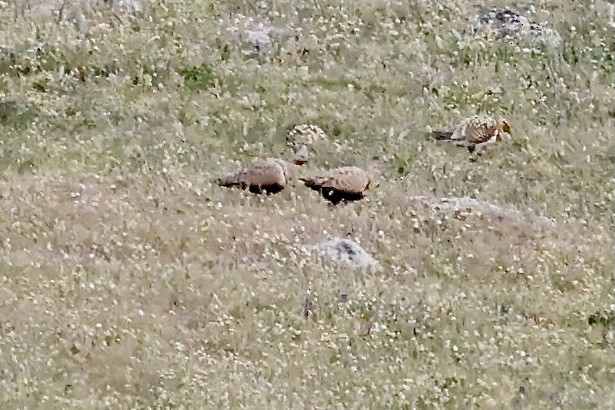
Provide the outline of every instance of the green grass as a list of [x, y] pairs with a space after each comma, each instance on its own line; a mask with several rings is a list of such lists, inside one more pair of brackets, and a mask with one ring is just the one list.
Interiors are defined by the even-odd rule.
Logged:
[[[104, 8], [85, 11], [88, 26], [25, 18], [23, 5], [5, 4], [0, 11], [0, 39], [0, 402], [3, 408], [365, 408], [612, 408], [615, 371], [613, 251], [615, 44], [603, 1], [548, 3], [548, 23], [562, 35], [562, 45], [555, 49], [474, 39], [461, 44], [456, 37], [483, 3], [334, 1], [306, 2], [276, 1], [269, 21], [284, 32], [276, 36], [270, 53], [258, 55], [241, 39], [252, 17], [267, 21], [266, 13], [243, 1], [210, 3], [169, 1], [148, 4], [145, 17], [133, 17]], [[333, 142], [318, 148], [305, 173], [337, 165], [378, 166], [377, 183], [366, 201], [334, 208], [298, 183], [278, 195], [263, 198], [217, 187], [211, 182], [255, 156], [291, 156], [284, 142], [285, 130], [298, 123], [318, 123]], [[506, 116], [512, 126], [513, 140], [474, 159], [465, 150], [435, 143], [426, 136], [429, 129], [446, 129], [475, 112]], [[359, 241], [384, 266], [382, 271], [355, 270], [320, 260], [303, 248], [333, 235]], [[467, 197], [500, 207], [497, 213], [432, 208], [438, 197]], [[306, 298], [313, 308], [305, 318]]]

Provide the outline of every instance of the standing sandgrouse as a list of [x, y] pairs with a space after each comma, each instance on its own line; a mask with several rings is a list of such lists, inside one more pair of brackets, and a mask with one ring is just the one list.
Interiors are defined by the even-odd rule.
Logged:
[[299, 166], [306, 164], [308, 161], [306, 148], [302, 147], [295, 155], [292, 162], [277, 158], [255, 159], [248, 165], [235, 173], [226, 177], [217, 180], [218, 185], [224, 187], [233, 187], [243, 189], [248, 189], [250, 192], [258, 194], [263, 193], [270, 194], [274, 194], [282, 191], [293, 178]]
[[347, 167], [342, 167], [329, 170], [319, 175], [308, 178], [300, 178], [306, 187], [319, 192], [323, 197], [334, 205], [343, 202], [357, 201], [363, 198], [366, 190], [370, 188], [370, 178], [367, 172], [357, 167], [351, 166]]
[[470, 152], [479, 152], [487, 146], [501, 141], [503, 135], [510, 136], [510, 125], [505, 119], [501, 118], [497, 120], [489, 116], [483, 115], [474, 115], [465, 119], [451, 132], [436, 131], [432, 133], [433, 137], [438, 140], [450, 142], [456, 145], [467, 147]]

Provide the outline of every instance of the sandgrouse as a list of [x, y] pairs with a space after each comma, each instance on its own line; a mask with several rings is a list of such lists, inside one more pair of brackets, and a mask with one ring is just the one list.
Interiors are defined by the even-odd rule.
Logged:
[[317, 144], [329, 140], [326, 134], [318, 125], [304, 124], [300, 124], [288, 131], [286, 138], [287, 145], [294, 147]]
[[451, 132], [436, 131], [432, 133], [433, 137], [438, 140], [450, 142], [456, 145], [467, 147], [470, 152], [479, 152], [485, 149], [489, 145], [502, 141], [502, 136], [510, 136], [510, 125], [505, 119], [501, 118], [496, 120], [490, 116], [482, 115], [474, 115], [465, 119]]
[[362, 199], [365, 195], [365, 191], [369, 189], [370, 185], [370, 178], [367, 172], [357, 167], [351, 166], [332, 169], [310, 178], [298, 178], [304, 183], [306, 187], [319, 192], [323, 197], [334, 205], [344, 202], [356, 201]]
[[233, 187], [243, 189], [248, 189], [250, 192], [258, 194], [263, 193], [270, 194], [274, 194], [282, 191], [293, 178], [298, 168], [308, 162], [308, 157], [307, 148], [301, 147], [297, 152], [291, 162], [277, 158], [255, 159], [248, 165], [231, 175], [217, 180], [218, 185], [224, 187]]

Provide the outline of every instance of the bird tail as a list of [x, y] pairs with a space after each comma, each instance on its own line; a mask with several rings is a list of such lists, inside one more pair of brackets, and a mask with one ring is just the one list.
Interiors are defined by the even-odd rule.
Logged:
[[220, 178], [216, 180], [216, 182], [219, 186], [224, 187], [244, 187], [245, 184], [241, 181], [240, 174], [235, 174], [229, 176]]
[[435, 131], [431, 133], [431, 136], [437, 140], [451, 140], [451, 138], [453, 134], [453, 132], [437, 131]]
[[315, 180], [311, 178], [304, 178], [302, 177], [298, 179], [303, 182], [306, 187], [313, 189], [318, 189], [318, 187]]

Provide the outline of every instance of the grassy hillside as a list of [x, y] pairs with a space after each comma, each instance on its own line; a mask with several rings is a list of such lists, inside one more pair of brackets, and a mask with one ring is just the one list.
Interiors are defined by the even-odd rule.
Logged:
[[[612, 408], [613, 400], [615, 324], [613, 216], [615, 144], [615, 45], [611, 3], [603, 0], [539, 2], [532, 17], [560, 34], [561, 43], [548, 45], [468, 36], [468, 19], [489, 3], [474, 1], [342, 1], [209, 2], [176, 0], [148, 3], [137, 16], [104, 6], [91, 9], [67, 2], [61, 13], [45, 17], [23, 2], [1, 4], [0, 46], [0, 398], [1, 408], [435, 408]], [[211, 181], [257, 156], [291, 156], [284, 141], [287, 128], [300, 123], [319, 124], [332, 142], [318, 148], [305, 173], [340, 165], [378, 166], [377, 184], [364, 201], [334, 208], [299, 183], [277, 195], [261, 196], [216, 187]], [[448, 129], [475, 112], [506, 116], [512, 127], [512, 140], [479, 156], [428, 139], [429, 129]], [[384, 267], [380, 272], [337, 265], [308, 252], [305, 247], [330, 237], [350, 238], [362, 244]], [[468, 208], [448, 209], [437, 201], [451, 197], [467, 197], [500, 207], [496, 214]], [[259, 26], [272, 29], [258, 51], [247, 39]], [[530, 1], [515, 1], [513, 7], [531, 12]]]

